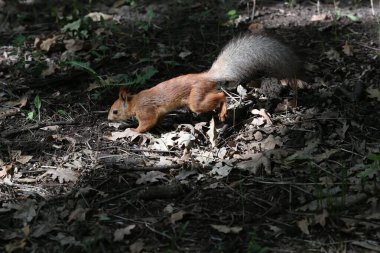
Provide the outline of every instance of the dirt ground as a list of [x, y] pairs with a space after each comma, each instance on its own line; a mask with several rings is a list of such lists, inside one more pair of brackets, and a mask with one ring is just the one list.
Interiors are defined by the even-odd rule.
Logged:
[[[0, 194], [0, 252], [321, 252], [380, 252], [380, 214], [379, 191], [380, 151], [380, 9], [377, 0], [372, 9], [369, 1], [334, 2], [300, 1], [240, 1], [240, 5], [231, 1], [156, 1], [147, 3], [140, 1], [76, 1], [23, 4], [0, 0]], [[220, 123], [216, 112], [198, 115], [181, 108], [167, 114], [152, 131], [142, 134], [131, 133], [128, 128], [137, 126], [135, 120], [119, 123], [107, 121], [107, 113], [121, 86], [128, 85], [130, 91], [136, 92], [178, 75], [207, 70], [225, 43], [235, 36], [245, 32], [261, 32], [277, 38], [293, 48], [302, 61], [297, 87], [290, 87], [284, 81], [261, 75], [237, 88], [224, 88], [229, 104], [227, 123]], [[103, 13], [109, 15], [89, 22], [82, 18], [89, 13]]]

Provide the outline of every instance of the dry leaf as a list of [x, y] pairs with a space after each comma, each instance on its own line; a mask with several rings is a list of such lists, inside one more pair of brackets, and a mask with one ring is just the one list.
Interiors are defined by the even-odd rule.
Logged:
[[273, 125], [272, 124], [272, 122], [269, 116], [265, 110], [266, 109], [259, 109], [261, 110], [254, 109], [250, 112], [255, 115], [259, 115], [263, 117], [266, 121], [266, 124], [269, 126]]
[[313, 15], [310, 20], [311, 21], [315, 22], [316, 21], [321, 21], [326, 20], [327, 16], [326, 14], [321, 14], [317, 15]]
[[174, 224], [178, 221], [182, 220], [184, 215], [187, 214], [186, 212], [181, 210], [181, 211], [174, 213], [170, 216], [170, 221], [173, 225]]
[[18, 162], [22, 164], [25, 164], [29, 162], [33, 157], [34, 156], [26, 156], [28, 155], [22, 156], [20, 155], [17, 159], [16, 157], [16, 162]]
[[165, 173], [158, 171], [148, 171], [150, 172], [140, 174], [140, 178], [138, 180], [137, 178], [136, 184], [143, 184], [151, 182], [156, 182], [160, 179], [165, 179], [166, 175]]
[[60, 128], [59, 127], [58, 125], [51, 125], [53, 126], [48, 126], [40, 128], [40, 130], [47, 131], [56, 131]]
[[231, 227], [224, 225], [215, 225], [211, 224], [211, 227], [220, 232], [223, 233], [227, 234], [228, 233], [232, 233], [237, 234], [242, 231], [243, 228], [242, 227], [234, 226], [236, 227]]
[[376, 100], [380, 102], [380, 89], [374, 88], [372, 87], [374, 86], [371, 86], [367, 88], [366, 91], [369, 95], [368, 96], [369, 98], [373, 98], [378, 99]]
[[252, 173], [255, 174], [256, 174], [259, 168], [261, 168], [262, 165], [267, 174], [271, 174], [271, 163], [269, 159], [262, 153], [258, 153], [256, 154], [252, 154], [252, 159], [247, 161], [243, 161], [236, 164], [236, 167], [243, 170], [247, 170]]
[[2, 166], [2, 170], [0, 172], [0, 178], [3, 178], [10, 172], [12, 168], [12, 164], [6, 164], [8, 165], [4, 165]]
[[36, 200], [28, 199], [23, 203], [21, 204], [8, 205], [6, 206], [13, 208], [11, 209], [16, 209], [18, 210], [14, 213], [13, 218], [18, 219], [20, 219], [26, 222], [30, 222], [36, 215], [36, 208], [37, 210]]
[[71, 212], [71, 214], [69, 216], [68, 221], [69, 223], [75, 220], [76, 221], [85, 221], [86, 215], [86, 213], [91, 209], [87, 208], [84, 208], [80, 207]]
[[300, 221], [297, 221], [297, 225], [304, 234], [310, 235], [309, 228], [308, 229], [309, 225], [310, 225], [308, 220], [306, 219], [304, 219]]
[[57, 64], [52, 60], [48, 58], [48, 59], [45, 60], [47, 64], [47, 69], [44, 69], [41, 74], [42, 77], [45, 77], [51, 75], [55, 73], [55, 70], [59, 68]]
[[54, 36], [51, 38], [49, 38], [45, 40], [40, 43], [39, 41], [35, 41], [35, 45], [38, 44], [39, 44], [39, 48], [44, 51], [48, 52], [53, 44], [58, 40], [56, 39], [60, 39], [63, 37], [61, 36]]
[[329, 215], [326, 209], [324, 209], [322, 213], [323, 214], [315, 215], [315, 218], [314, 219], [316, 224], [320, 224], [323, 228], [326, 224], [326, 219]]
[[140, 240], [135, 242], [129, 246], [130, 253], [140, 253], [144, 248], [144, 242]]
[[93, 12], [88, 14], [84, 17], [88, 17], [92, 19], [92, 21], [97, 22], [104, 20], [105, 21], [114, 19], [112, 15], [105, 14], [100, 12]]
[[210, 122], [209, 130], [206, 133], [209, 138], [209, 139], [213, 148], [214, 147], [216, 146], [217, 133], [215, 127], [215, 122], [213, 117]]
[[45, 172], [41, 177], [45, 175], [50, 174], [51, 175], [53, 180], [58, 179], [59, 183], [69, 182], [71, 181], [75, 183], [77, 180], [78, 179], [76, 173], [70, 169], [67, 169], [60, 168], [56, 169], [50, 169]]
[[130, 235], [131, 234], [131, 230], [135, 228], [136, 225], [130, 225], [124, 228], [118, 229], [116, 229], [114, 233], [114, 237], [113, 241], [122, 241], [126, 235]]
[[348, 56], [353, 56], [352, 48], [348, 43], [346, 40], [345, 45], [342, 46], [344, 54], [346, 54]]

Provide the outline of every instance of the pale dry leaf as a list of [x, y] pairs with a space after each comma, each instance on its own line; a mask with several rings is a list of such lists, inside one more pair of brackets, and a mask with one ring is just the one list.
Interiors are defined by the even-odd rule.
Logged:
[[269, 126], [273, 124], [271, 119], [270, 118], [270, 117], [266, 111], [265, 109], [259, 109], [261, 110], [254, 109], [250, 112], [255, 115], [259, 115], [263, 117], [265, 120], [267, 125]]
[[0, 178], [4, 178], [11, 170], [12, 168], [12, 164], [5, 164], [7, 165], [2, 165], [2, 167], [0, 173]]
[[323, 210], [322, 214], [315, 215], [314, 219], [316, 224], [320, 224], [323, 227], [325, 227], [326, 223], [326, 219], [329, 215], [329, 214], [326, 209], [323, 209]]
[[34, 226], [32, 232], [30, 236], [36, 238], [38, 238], [45, 235], [53, 230], [55, 226], [56, 225], [48, 222], [46, 222], [44, 223], [38, 224]]
[[59, 242], [62, 246], [69, 245], [73, 245], [78, 246], [82, 244], [80, 242], [76, 240], [74, 236], [68, 236], [61, 232], [60, 231], [54, 239], [55, 240]]
[[52, 126], [48, 126], [40, 128], [40, 130], [47, 131], [58, 131], [60, 127], [57, 125], [50, 125]]
[[343, 44], [342, 49], [343, 53], [347, 55], [348, 56], [353, 56], [353, 53], [352, 46], [349, 45], [347, 41], [346, 41], [344, 45]]
[[58, 179], [59, 183], [69, 182], [71, 181], [75, 183], [76, 182], [78, 178], [75, 172], [70, 169], [59, 168], [57, 169], [51, 169], [47, 170], [44, 174], [50, 174], [53, 180], [54, 180]]
[[211, 224], [212, 229], [213, 228], [219, 232], [227, 234], [230, 233], [237, 234], [242, 231], [243, 228], [242, 227], [234, 226], [236, 227], [231, 227], [224, 225], [217, 225]]
[[321, 21], [326, 20], [327, 16], [326, 14], [321, 14], [317, 15], [313, 15], [310, 20], [310, 21], [314, 22], [317, 21]]
[[13, 218], [22, 220], [25, 222], [30, 222], [36, 215], [36, 208], [37, 210], [36, 200], [28, 199], [26, 201], [20, 204], [13, 206], [14, 208], [12, 209], [16, 209], [18, 210], [14, 213]]
[[221, 147], [218, 151], [217, 155], [220, 159], [224, 159], [226, 157], [227, 153], [227, 148], [225, 147]]
[[187, 212], [180, 210], [182, 211], [179, 211], [175, 213], [173, 213], [170, 217], [170, 221], [173, 225], [174, 224], [178, 221], [182, 220], [185, 214], [187, 214]]
[[88, 17], [92, 19], [92, 21], [97, 22], [104, 20], [105, 21], [109, 20], [113, 20], [113, 16], [111, 15], [106, 14], [99, 12], [93, 12], [88, 14], [84, 17]]
[[188, 50], [184, 50], [186, 51], [182, 51], [181, 54], [180, 52], [178, 56], [182, 59], [183, 59], [192, 54], [192, 52]]
[[227, 165], [223, 165], [220, 161], [219, 163], [217, 163], [209, 173], [212, 176], [217, 179], [220, 179], [228, 176], [230, 173], [232, 169], [232, 167]]
[[118, 139], [123, 138], [130, 137], [132, 141], [139, 136], [140, 136], [144, 135], [140, 133], [134, 131], [129, 128], [128, 128], [121, 132], [113, 132], [112, 131], [111, 136], [104, 136], [105, 139], [109, 140], [114, 141]]
[[243, 86], [239, 85], [238, 85], [237, 89], [237, 93], [240, 95], [241, 99], [244, 99], [247, 95], [247, 91]]
[[53, 44], [55, 44], [58, 38], [62, 38], [62, 36], [54, 36], [51, 38], [49, 38], [41, 42], [39, 48], [44, 51], [48, 52]]
[[129, 246], [130, 253], [140, 253], [144, 248], [144, 242], [140, 240], [139, 240], [135, 242]]
[[366, 91], [368, 93], [368, 97], [371, 98], [373, 98], [378, 99], [376, 100], [380, 102], [380, 89], [374, 88], [372, 87], [374, 86], [371, 86], [367, 88]]
[[65, 140], [69, 142], [71, 145], [75, 146], [76, 142], [77, 141], [73, 138], [68, 136], [64, 136], [59, 134], [54, 134], [50, 136], [49, 135], [48, 140], [52, 140], [61, 142]]
[[169, 166], [173, 164], [173, 161], [167, 158], [168, 157], [160, 156], [160, 161], [155, 165], [158, 166]]
[[206, 133], [209, 138], [210, 143], [211, 141], [211, 146], [214, 147], [216, 146], [217, 133], [215, 127], [215, 122], [213, 117], [210, 122], [209, 130]]
[[261, 142], [261, 148], [264, 150], [271, 150], [275, 149], [276, 145], [278, 147], [282, 147], [283, 145], [283, 143], [280, 136], [278, 136], [274, 137], [273, 135], [269, 135], [265, 140]]
[[304, 234], [309, 235], [310, 235], [309, 229], [309, 225], [310, 225], [308, 220], [306, 219], [302, 219], [304, 220], [297, 221], [297, 225]]
[[67, 51], [73, 53], [82, 50], [84, 45], [84, 41], [82, 40], [68, 39], [70, 40], [64, 40], [65, 47]]
[[173, 213], [174, 209], [174, 205], [175, 204], [171, 203], [169, 204], [164, 208], [164, 212], [166, 212], [170, 214], [171, 213]]
[[17, 159], [16, 157], [16, 162], [18, 162], [22, 164], [25, 164], [29, 162], [33, 157], [33, 156], [24, 155], [20, 155]]
[[325, 52], [325, 54], [329, 60], [331, 60], [340, 61], [341, 59], [339, 53], [334, 49], [330, 49], [329, 51]]
[[252, 156], [251, 160], [243, 161], [236, 164], [236, 167], [239, 169], [246, 170], [254, 174], [256, 174], [258, 170], [262, 167], [263, 167], [267, 174], [271, 174], [271, 163], [268, 157], [267, 157], [262, 153], [258, 153], [256, 154], [252, 154]]
[[52, 59], [49, 58], [45, 60], [47, 65], [47, 68], [45, 69], [41, 72], [41, 76], [44, 77], [54, 74], [56, 69], [60, 68], [59, 67]]
[[134, 225], [128, 225], [127, 227], [119, 229], [116, 229], [114, 233], [114, 237], [113, 241], [122, 241], [126, 235], [130, 235], [131, 234], [131, 230], [135, 228], [137, 226], [133, 224]]
[[190, 147], [192, 143], [195, 139], [194, 135], [190, 133], [182, 131], [181, 131], [179, 136], [180, 136], [176, 141], [178, 147], [182, 148], [182, 147], [186, 148]]
[[166, 174], [162, 172], [158, 171], [148, 171], [150, 172], [140, 174], [140, 178], [138, 180], [137, 178], [136, 184], [145, 184], [150, 182], [150, 183], [159, 181], [161, 179], [166, 179]]
[[68, 218], [68, 221], [69, 223], [73, 221], [85, 221], [86, 217], [86, 213], [91, 209], [87, 208], [78, 207], [73, 211], [70, 214]]
[[263, 139], [263, 133], [262, 135], [261, 131], [257, 131], [254, 133], [254, 137], [256, 141], [262, 141]]

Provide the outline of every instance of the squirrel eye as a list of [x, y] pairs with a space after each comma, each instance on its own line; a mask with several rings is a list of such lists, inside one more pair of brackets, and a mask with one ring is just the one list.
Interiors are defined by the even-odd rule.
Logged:
[[118, 114], [118, 110], [113, 110], [113, 114], [116, 114], [114, 115]]

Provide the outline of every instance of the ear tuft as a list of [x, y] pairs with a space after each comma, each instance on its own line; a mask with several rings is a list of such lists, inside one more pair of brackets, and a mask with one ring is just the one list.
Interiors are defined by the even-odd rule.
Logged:
[[119, 98], [123, 100], [124, 101], [126, 101], [128, 96], [128, 92], [126, 88], [120, 88], [119, 93]]

